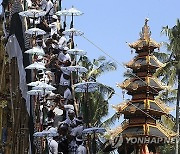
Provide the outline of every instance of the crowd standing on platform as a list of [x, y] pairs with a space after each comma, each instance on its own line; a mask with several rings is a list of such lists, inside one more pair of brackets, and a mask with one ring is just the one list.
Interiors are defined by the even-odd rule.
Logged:
[[31, 39], [29, 48], [35, 47], [44, 51], [44, 56], [35, 54], [32, 58], [32, 62], [43, 63], [47, 70], [42, 70], [34, 71], [35, 76], [34, 80], [44, 82], [53, 86], [56, 87], [56, 90], [47, 95], [40, 98], [40, 123], [42, 127], [41, 130], [42, 131], [46, 130], [53, 134], [59, 134], [56, 136], [49, 136], [44, 138], [44, 143], [43, 152], [49, 152], [49, 154], [56, 154], [60, 153], [65, 154], [86, 154], [87, 150], [85, 141], [83, 140], [83, 136], [82, 132], [85, 127], [82, 116], [77, 116], [74, 105], [74, 99], [72, 93], [72, 84], [71, 71], [67, 70], [61, 69], [61, 67], [67, 67], [73, 65], [72, 57], [66, 52], [74, 46], [74, 42], [73, 42], [71, 37], [67, 38], [62, 31], [65, 31], [66, 25], [65, 20], [63, 24], [62, 24], [59, 17], [55, 13], [58, 6], [57, 1], [46, 0], [42, 0], [39, 2], [33, 2], [30, 0], [28, 0], [28, 9], [39, 9], [45, 11], [46, 15], [35, 19], [27, 18], [29, 28], [34, 27], [35, 22], [35, 27], [39, 28], [45, 31], [47, 33], [44, 35], [34, 35]]

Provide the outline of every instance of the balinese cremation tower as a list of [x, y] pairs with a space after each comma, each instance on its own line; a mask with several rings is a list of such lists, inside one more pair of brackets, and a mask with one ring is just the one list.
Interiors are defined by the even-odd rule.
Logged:
[[159, 67], [160, 68], [163, 64], [153, 55], [154, 49], [159, 49], [160, 45], [150, 38], [151, 32], [148, 25], [147, 26], [148, 19], [146, 19], [145, 24], [140, 33], [140, 40], [128, 45], [138, 54], [134, 58], [134, 59], [127, 63], [125, 66], [132, 70], [132, 77], [125, 80], [122, 84], [118, 84], [118, 86], [127, 91], [127, 94], [132, 96], [132, 99], [125, 102], [115, 107], [120, 114], [124, 114], [125, 120], [120, 127], [111, 132], [110, 131], [111, 138], [116, 138], [121, 135], [123, 138], [123, 142], [120, 146], [116, 145], [120, 154], [129, 154], [134, 151], [135, 154], [143, 154], [149, 151], [157, 154], [159, 152], [158, 147], [164, 143], [166, 138], [167, 139], [176, 135], [174, 132], [168, 129], [161, 124], [161, 116], [168, 114], [169, 108], [161, 101], [155, 98], [159, 93], [159, 92], [165, 88], [159, 80], [153, 75]]

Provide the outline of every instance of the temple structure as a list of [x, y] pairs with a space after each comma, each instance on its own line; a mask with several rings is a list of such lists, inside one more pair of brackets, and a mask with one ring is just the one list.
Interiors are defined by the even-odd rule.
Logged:
[[118, 148], [118, 152], [122, 154], [129, 154], [134, 151], [135, 154], [140, 154], [150, 151], [157, 154], [159, 145], [165, 144], [165, 140], [175, 136], [175, 133], [167, 128], [161, 124], [161, 116], [168, 114], [169, 108], [162, 101], [155, 98], [159, 93], [159, 92], [165, 88], [161, 82], [153, 75], [156, 70], [164, 65], [153, 55], [154, 50], [160, 48], [160, 44], [156, 42], [150, 38], [151, 32], [147, 23], [149, 19], [145, 19], [145, 24], [140, 33], [140, 39], [133, 43], [128, 45], [138, 54], [134, 58], [134, 59], [127, 63], [126, 67], [132, 70], [132, 77], [125, 80], [122, 84], [118, 84], [119, 87], [127, 91], [127, 94], [132, 96], [132, 99], [120, 104], [115, 107], [118, 113], [123, 114], [125, 119], [121, 126], [110, 132], [111, 139], [117, 140], [117, 136], [122, 136], [124, 142], [119, 142], [119, 145], [115, 145], [111, 148]]

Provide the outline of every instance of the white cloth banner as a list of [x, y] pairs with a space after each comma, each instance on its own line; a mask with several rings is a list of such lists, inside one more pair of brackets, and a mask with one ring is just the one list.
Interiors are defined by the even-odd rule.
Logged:
[[20, 47], [17, 39], [15, 35], [11, 35], [8, 40], [8, 43], [6, 45], [6, 50], [9, 56], [10, 61], [13, 57], [16, 57], [17, 59], [18, 68], [19, 72], [19, 85], [21, 92], [22, 96], [26, 101], [26, 105], [28, 113], [30, 114], [30, 98], [28, 94], [27, 96], [28, 86], [27, 88], [26, 78], [26, 74], [23, 64], [23, 56], [22, 51]]

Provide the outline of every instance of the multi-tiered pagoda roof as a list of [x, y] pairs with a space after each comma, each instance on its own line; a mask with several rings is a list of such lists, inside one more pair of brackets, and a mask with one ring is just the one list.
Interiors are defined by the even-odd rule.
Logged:
[[[160, 100], [154, 99], [160, 92], [166, 88], [158, 78], [153, 75], [156, 70], [164, 65], [153, 55], [154, 50], [160, 48], [160, 44], [150, 38], [151, 34], [150, 28], [147, 23], [149, 19], [145, 19], [145, 24], [142, 29], [140, 33], [140, 40], [128, 45], [132, 48], [136, 50], [137, 56], [132, 60], [126, 64], [126, 67], [130, 69], [131, 77], [127, 79], [122, 83], [117, 85], [119, 87], [127, 91], [127, 94], [132, 96], [132, 99], [124, 102], [114, 107], [118, 113], [124, 115], [125, 121], [119, 127], [112, 131], [110, 133], [111, 138], [116, 138], [122, 134], [123, 140], [123, 144], [119, 148], [120, 154], [124, 150], [130, 148], [131, 144], [130, 144], [124, 139], [127, 137], [148, 137], [153, 138], [153, 137], [157, 138], [161, 137], [162, 138], [167, 138], [172, 137], [176, 135], [175, 133], [164, 126], [160, 122], [161, 116], [169, 113], [170, 109], [167, 105]], [[151, 150], [152, 146], [156, 149], [158, 145], [154, 144], [149, 144], [149, 145]], [[140, 145], [136, 143], [134, 148], [131, 150], [140, 148]]]

